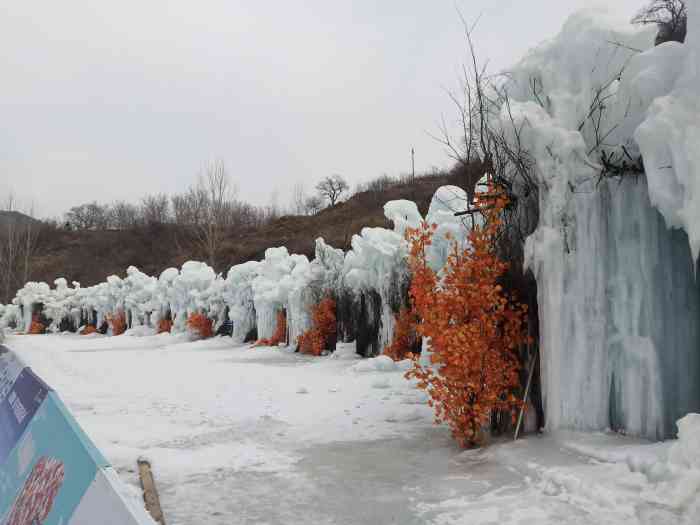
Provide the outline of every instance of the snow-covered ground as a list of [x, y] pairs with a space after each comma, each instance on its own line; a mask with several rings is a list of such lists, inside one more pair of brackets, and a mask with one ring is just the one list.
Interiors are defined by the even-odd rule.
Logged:
[[128, 483], [136, 485], [135, 461], [140, 455], [152, 459], [168, 524], [408, 524], [417, 523], [452, 524], [657, 524], [698, 523], [700, 511], [700, 456], [696, 465], [674, 466], [665, 460], [669, 450], [684, 455], [669, 443], [647, 444], [620, 436], [601, 434], [563, 434], [496, 443], [485, 449], [463, 452], [453, 444], [446, 429], [434, 427], [423, 395], [402, 377], [402, 368], [384, 359], [358, 360], [348, 345], [329, 357], [309, 358], [281, 348], [232, 346], [230, 337], [190, 343], [182, 337], [165, 334], [146, 337], [52, 336], [10, 336], [6, 343], [60, 394], [82, 426]]

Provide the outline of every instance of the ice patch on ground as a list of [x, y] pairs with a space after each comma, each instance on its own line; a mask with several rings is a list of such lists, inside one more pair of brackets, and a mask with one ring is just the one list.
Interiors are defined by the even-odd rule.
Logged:
[[[135, 460], [143, 454], [152, 461], [168, 522], [225, 525], [250, 522], [275, 524], [320, 523], [483, 524], [522, 523], [535, 516], [541, 524], [640, 525], [692, 524], [697, 515], [698, 488], [697, 449], [697, 415], [681, 421], [680, 441], [654, 445], [613, 434], [565, 434], [499, 442], [485, 449], [464, 452], [456, 447], [445, 427], [434, 427], [426, 395], [403, 378], [403, 370], [384, 371], [382, 364], [357, 374], [355, 358], [344, 343], [340, 348], [349, 358], [310, 358], [271, 347], [231, 346], [228, 338], [191, 342], [183, 341], [179, 335], [163, 334], [156, 336], [93, 339], [75, 336], [9, 337], [8, 344], [65, 399], [71, 411], [127, 482], [136, 483]], [[387, 382], [390, 388], [372, 389], [373, 381]], [[668, 449], [675, 450], [676, 463], [668, 460]], [[312, 395], [295, 395], [303, 387]]]
[[389, 356], [381, 355], [374, 358], [370, 358], [362, 361], [353, 366], [353, 371], [357, 373], [380, 372], [393, 372], [399, 369], [397, 365]]

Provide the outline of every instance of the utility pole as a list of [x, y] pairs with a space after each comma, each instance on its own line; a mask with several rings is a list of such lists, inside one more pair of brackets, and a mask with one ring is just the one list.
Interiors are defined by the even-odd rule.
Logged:
[[412, 180], [415, 180], [415, 151], [413, 147], [412, 147], [411, 151], [412, 171]]

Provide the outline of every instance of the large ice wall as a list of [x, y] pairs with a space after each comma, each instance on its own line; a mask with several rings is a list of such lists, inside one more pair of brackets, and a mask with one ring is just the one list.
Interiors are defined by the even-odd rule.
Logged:
[[687, 2], [688, 16], [688, 29], [685, 45], [669, 43], [666, 50], [670, 57], [660, 57], [651, 64], [658, 70], [670, 69], [662, 79], [667, 92], [654, 100], [641, 126], [636, 130], [635, 137], [641, 148], [648, 177], [651, 201], [662, 213], [669, 227], [683, 228], [688, 235], [693, 257], [697, 260], [700, 253], [700, 147], [700, 35], [700, 2], [694, 0]]
[[[692, 213], [685, 213], [681, 220], [667, 217], [674, 204], [688, 207], [694, 193], [685, 191], [670, 172], [660, 181], [662, 174], [649, 169], [651, 145], [645, 143], [646, 111], [651, 104], [650, 118], [657, 114], [659, 97], [667, 93], [682, 70], [697, 71], [681, 61], [686, 54], [682, 44], [671, 43], [650, 49], [653, 36], [648, 30], [631, 28], [590, 10], [571, 17], [558, 37], [534, 50], [512, 72], [508, 86], [511, 102], [502, 114], [503, 129], [531, 155], [538, 184], [540, 215], [538, 228], [526, 241], [526, 263], [537, 277], [542, 375], [548, 428], [604, 429], [610, 427], [653, 438], [671, 437], [675, 419], [700, 407], [700, 378], [699, 289], [694, 277], [695, 263], [685, 232], [669, 230], [654, 205], [660, 208], [668, 225], [686, 227], [694, 251]], [[621, 180], [600, 179], [602, 150], [608, 154], [643, 154], [649, 177], [630, 174]], [[698, 107], [685, 106], [688, 113], [683, 126], [698, 118]], [[591, 120], [591, 110], [603, 97], [604, 109]], [[660, 168], [669, 159], [657, 156], [652, 162]], [[668, 128], [675, 126], [674, 116], [666, 115]], [[656, 120], [668, 138], [674, 136]], [[667, 207], [658, 205], [669, 193]]]
[[528, 263], [537, 277], [545, 411], [549, 428], [601, 429], [614, 428], [655, 439], [673, 436], [675, 420], [689, 412], [700, 410], [700, 289], [694, 278], [694, 268], [685, 233], [667, 229], [661, 216], [651, 205], [645, 180], [641, 177], [620, 182], [604, 182], [597, 188], [575, 194], [569, 208], [576, 220], [568, 229], [567, 239], [553, 228], [540, 228], [529, 242]]

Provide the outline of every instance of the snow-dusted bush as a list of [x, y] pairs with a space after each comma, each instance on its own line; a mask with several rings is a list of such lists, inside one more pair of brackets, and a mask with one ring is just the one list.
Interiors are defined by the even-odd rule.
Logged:
[[250, 333], [256, 329], [256, 313], [254, 301], [253, 281], [257, 276], [260, 263], [256, 261], [250, 261], [230, 268], [222, 294], [223, 299], [229, 310], [228, 315], [233, 324], [232, 336], [235, 342], [242, 343]]

